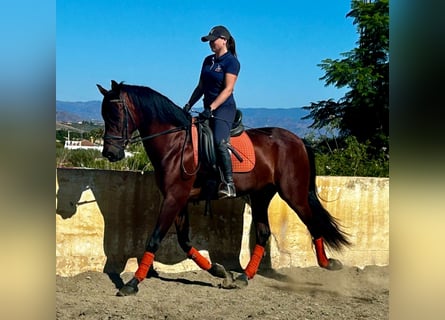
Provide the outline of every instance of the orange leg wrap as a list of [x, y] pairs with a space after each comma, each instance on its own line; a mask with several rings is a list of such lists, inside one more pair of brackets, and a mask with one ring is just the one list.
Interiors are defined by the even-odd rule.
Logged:
[[247, 275], [248, 279], [252, 279], [257, 272], [261, 261], [264, 255], [264, 251], [265, 251], [264, 247], [260, 246], [261, 245], [256, 245], [250, 260], [245, 270], [245, 274]]
[[315, 247], [316, 251], [317, 260], [320, 267], [327, 268], [329, 265], [329, 261], [326, 255], [324, 248], [323, 238], [319, 238], [314, 240]]
[[193, 247], [192, 247], [187, 254], [188, 258], [192, 259], [198, 266], [204, 270], [209, 270], [211, 267], [211, 263], [203, 256], [199, 253], [200, 252]]
[[135, 273], [135, 277], [139, 282], [143, 281], [146, 277], [149, 270], [154, 260], [154, 254], [149, 252], [145, 252], [144, 254], [137, 270]]

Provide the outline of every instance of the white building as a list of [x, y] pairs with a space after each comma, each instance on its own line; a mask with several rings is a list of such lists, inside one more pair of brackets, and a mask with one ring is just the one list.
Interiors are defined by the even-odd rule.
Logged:
[[[84, 139], [84, 140], [77, 141], [71, 140], [65, 140], [64, 148], [67, 149], [73, 150], [74, 149], [98, 150], [98, 151], [102, 152], [103, 146], [94, 144], [88, 140]], [[129, 152], [130, 151], [125, 151], [125, 157], [129, 157], [133, 156], [133, 153]]]

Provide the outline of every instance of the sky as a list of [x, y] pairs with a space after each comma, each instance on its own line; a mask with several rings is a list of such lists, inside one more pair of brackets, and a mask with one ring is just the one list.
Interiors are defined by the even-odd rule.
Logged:
[[[201, 42], [201, 36], [206, 35], [213, 26], [222, 25], [227, 27], [236, 41], [236, 46], [241, 68], [234, 94], [238, 107], [288, 108], [305, 106], [311, 103], [332, 98], [336, 101], [347, 92], [347, 88], [326, 87], [322, 77], [324, 72], [318, 65], [324, 59], [342, 59], [341, 53], [347, 52], [356, 47], [357, 31], [352, 18], [346, 17], [351, 5], [351, 0], [329, 1], [325, 0], [313, 1], [237, 1], [135, 0], [131, 1], [99, 0], [58, 0], [56, 6], [56, 99], [64, 101], [82, 101], [101, 100], [102, 96], [97, 89], [96, 83], [110, 89], [112, 80], [129, 84], [147, 86], [165, 95], [181, 107], [187, 102], [198, 81], [203, 58], [211, 53], [208, 43]], [[196, 106], [203, 105], [199, 101]]]

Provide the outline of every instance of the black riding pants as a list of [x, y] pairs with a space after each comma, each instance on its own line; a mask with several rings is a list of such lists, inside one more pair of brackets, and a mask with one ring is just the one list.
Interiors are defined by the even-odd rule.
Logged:
[[215, 145], [219, 145], [222, 140], [229, 141], [230, 133], [236, 113], [236, 104], [223, 104], [212, 112], [213, 116], [210, 120], [210, 126], [213, 132]]

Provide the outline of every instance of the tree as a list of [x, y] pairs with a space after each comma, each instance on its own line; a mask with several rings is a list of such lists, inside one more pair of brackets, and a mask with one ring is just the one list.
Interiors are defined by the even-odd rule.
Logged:
[[100, 142], [101, 141], [103, 136], [104, 136], [104, 128], [102, 127], [98, 127], [100, 128], [95, 128], [90, 131], [88, 135], [92, 139], [94, 143]]
[[370, 156], [380, 156], [382, 150], [389, 152], [388, 142], [389, 138], [389, 0], [377, 0], [373, 1], [351, 0], [351, 10], [346, 16], [354, 19], [352, 24], [357, 25], [359, 37], [356, 48], [348, 52], [340, 54], [345, 58], [340, 60], [326, 59], [319, 65], [326, 73], [320, 80], [324, 80], [326, 86], [333, 85], [338, 88], [347, 87], [351, 89], [346, 95], [337, 101], [330, 99], [316, 102], [302, 108], [311, 111], [302, 119], [311, 119], [315, 121], [309, 126], [314, 129], [333, 128], [338, 130], [339, 137], [344, 139], [349, 136], [354, 136], [359, 143], [366, 143], [369, 147], [368, 152]]

